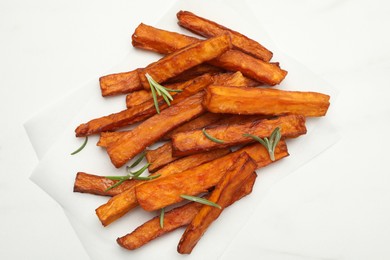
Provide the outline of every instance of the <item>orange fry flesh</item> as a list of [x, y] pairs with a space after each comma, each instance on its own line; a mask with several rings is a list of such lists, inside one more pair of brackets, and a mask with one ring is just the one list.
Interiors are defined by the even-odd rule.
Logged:
[[[280, 83], [286, 76], [287, 72], [279, 67], [277, 63], [269, 63], [237, 50], [229, 50], [217, 58], [208, 62], [209, 64], [231, 71], [240, 71], [245, 75], [259, 82], [273, 86]], [[160, 53], [167, 54], [200, 40], [195, 38], [176, 33], [163, 30], [150, 26], [144, 24], [140, 24], [133, 35], [133, 46], [136, 47], [145, 49]]]
[[149, 83], [145, 75], [149, 74], [156, 82], [161, 83], [180, 74], [185, 71], [202, 63], [213, 59], [219, 56], [231, 48], [231, 44], [230, 37], [226, 34], [225, 34], [192, 44], [185, 47], [164, 57], [150, 66], [138, 71], [141, 83], [145, 89], [150, 89]]
[[[229, 167], [234, 164], [237, 159], [238, 154], [244, 151], [248, 153], [256, 162], [258, 168], [263, 167], [271, 163], [272, 163], [267, 151], [260, 143], [246, 147], [220, 158], [185, 171], [171, 175], [165, 178], [157, 179], [152, 182], [144, 183], [136, 187], [136, 196], [139, 203], [142, 208], [148, 211], [157, 210], [172, 204], [182, 201], [181, 194], [192, 195], [197, 195], [216, 185]], [[284, 141], [280, 141], [276, 147], [275, 152], [275, 159], [278, 160], [288, 155], [287, 148]]]
[[262, 114], [269, 115], [292, 114], [300, 114], [309, 117], [316, 117], [325, 115], [330, 104], [329, 101], [330, 97], [325, 94], [314, 92], [290, 91], [285, 91], [276, 89], [260, 88], [244, 88], [236, 87], [210, 86], [206, 90], [206, 96], [204, 104], [210, 112], [217, 113], [248, 114]]
[[205, 37], [214, 37], [223, 33], [227, 33], [231, 36], [233, 47], [243, 52], [262, 60], [267, 61], [271, 60], [273, 54], [263, 46], [259, 43], [247, 37], [236, 31], [234, 31], [221, 25], [187, 11], [180, 11], [177, 13], [178, 23], [179, 25], [195, 33]]
[[[128, 188], [123, 192], [113, 197], [106, 203], [102, 205], [96, 209], [96, 213], [99, 219], [104, 226], [106, 226], [121, 217], [134, 208], [138, 205], [138, 202], [135, 195], [135, 189], [136, 185], [140, 185], [143, 181], [131, 180], [129, 182], [132, 186]], [[169, 164], [162, 168], [158, 171], [149, 176], [154, 176], [159, 175], [161, 176], [157, 178], [163, 178], [168, 176], [200, 165], [216, 159], [229, 153], [230, 151], [227, 149], [221, 149], [210, 152], [194, 155], [182, 158], [175, 161]], [[157, 179], [147, 181], [151, 182]]]
[[[160, 225], [160, 217], [157, 216], [146, 222], [137, 228], [132, 232], [124, 236], [118, 238], [117, 241], [120, 246], [129, 250], [134, 250], [161, 236], [178, 228], [188, 225], [199, 211], [202, 206], [200, 203], [191, 202], [179, 207], [173, 209], [165, 213], [164, 218], [164, 224], [162, 228]], [[254, 184], [257, 176], [257, 173], [252, 173], [248, 179], [244, 183], [237, 191], [232, 198], [231, 204], [245, 196], [251, 193]]]
[[188, 226], [182, 236], [177, 248], [178, 252], [182, 254], [190, 254], [197, 243], [214, 220], [216, 220], [222, 212], [224, 208], [228, 206], [232, 200], [233, 196], [254, 171], [256, 168], [256, 163], [251, 159], [247, 153], [243, 152], [240, 156], [235, 164], [227, 170], [226, 174], [222, 177], [209, 197], [208, 200], [218, 204], [222, 208], [220, 209], [212, 206], [204, 205], [199, 211]]
[[223, 141], [223, 143], [219, 143], [211, 140], [204, 134], [203, 130], [194, 130], [175, 134], [172, 138], [172, 152], [173, 156], [180, 156], [207, 151], [218, 148], [227, 147], [254, 142], [256, 141], [252, 138], [244, 135], [245, 134], [249, 134], [257, 136], [261, 138], [269, 137], [275, 128], [279, 127], [282, 137], [289, 138], [294, 138], [306, 133], [305, 117], [300, 115], [287, 115], [271, 119], [262, 119], [239, 124], [232, 124], [217, 126], [212, 128], [208, 128], [205, 130], [208, 135]]

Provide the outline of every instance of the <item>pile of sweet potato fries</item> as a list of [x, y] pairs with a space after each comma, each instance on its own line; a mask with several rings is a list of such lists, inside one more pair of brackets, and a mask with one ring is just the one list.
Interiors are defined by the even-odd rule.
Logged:
[[[91, 120], [78, 126], [75, 131], [78, 138], [96, 134], [100, 135], [98, 146], [105, 150], [114, 166], [120, 168], [140, 154], [145, 154], [150, 175], [142, 179], [139, 173], [117, 178], [77, 172], [73, 191], [113, 197], [96, 209], [97, 216], [103, 225], [107, 226], [139, 205], [146, 211], [157, 211], [162, 213], [116, 241], [123, 247], [133, 250], [166, 233], [181, 227], [187, 226], [178, 245], [178, 252], [184, 254], [190, 253], [211, 223], [216, 220], [225, 208], [250, 193], [257, 177], [256, 170], [289, 155], [285, 139], [297, 137], [306, 133], [305, 118], [325, 116], [329, 105], [329, 96], [323, 93], [281, 90], [271, 87], [281, 83], [287, 75], [287, 71], [281, 69], [278, 62], [270, 62], [273, 53], [257, 42], [237, 32], [187, 11], [178, 11], [177, 16], [179, 25], [205, 38], [197, 38], [152, 27], [141, 23], [136, 29], [132, 37], [132, 46], [166, 55], [159, 60], [145, 67], [126, 72], [108, 75], [100, 78], [102, 96], [126, 95], [126, 109], [115, 113]], [[193, 201], [176, 207], [172, 206], [185, 200], [186, 196], [203, 198], [209, 205]], [[150, 146], [163, 141], [163, 145], [153, 150], [147, 150]], [[130, 131], [122, 129], [137, 123]], [[165, 212], [166, 206], [174, 209]]]

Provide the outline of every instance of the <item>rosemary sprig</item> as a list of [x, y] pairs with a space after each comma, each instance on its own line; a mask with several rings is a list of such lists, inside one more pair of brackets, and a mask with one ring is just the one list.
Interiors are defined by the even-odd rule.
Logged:
[[250, 137], [262, 144], [267, 150], [270, 156], [270, 158], [273, 162], [275, 159], [274, 153], [277, 145], [281, 138], [281, 134], [280, 129], [279, 127], [276, 127], [271, 134], [269, 138], [266, 137], [264, 138], [263, 139], [257, 136], [249, 134], [243, 134], [243, 136], [248, 137]]
[[150, 180], [155, 179], [161, 176], [161, 174], [154, 175], [152, 176], [148, 176], [146, 177], [140, 176], [148, 167], [151, 164], [149, 162], [140, 169], [135, 172], [130, 172], [131, 166], [128, 166], [126, 170], [127, 170], [128, 174], [124, 176], [104, 176], [108, 179], [118, 181], [118, 182], [109, 187], [105, 190], [106, 192], [120, 185], [125, 181], [130, 179], [141, 180]]
[[145, 76], [147, 79], [150, 86], [154, 103], [154, 105], [158, 114], [160, 114], [160, 111], [158, 102], [157, 95], [162, 97], [169, 107], [172, 104], [169, 102], [173, 101], [173, 99], [172, 95], [168, 92], [182, 92], [182, 90], [177, 89], [173, 89], [167, 88], [161, 85], [157, 82], [147, 73], [146, 72]]
[[224, 141], [220, 139], [214, 137], [207, 133], [205, 128], [203, 128], [202, 131], [203, 133], [206, 137], [207, 138], [212, 141], [220, 144], [224, 143]]
[[164, 222], [165, 208], [162, 208], [160, 212], [160, 227], [163, 228], [164, 226]]
[[71, 155], [72, 155], [76, 154], [82, 150], [83, 150], [83, 149], [86, 145], [88, 141], [88, 136], [86, 136], [84, 141], [83, 143], [78, 149], [71, 153]]
[[194, 196], [186, 195], [183, 194], [179, 196], [184, 199], [185, 199], [199, 203], [211, 206], [216, 207], [220, 209], [222, 209], [222, 207], [216, 203], [213, 202], [206, 199]]

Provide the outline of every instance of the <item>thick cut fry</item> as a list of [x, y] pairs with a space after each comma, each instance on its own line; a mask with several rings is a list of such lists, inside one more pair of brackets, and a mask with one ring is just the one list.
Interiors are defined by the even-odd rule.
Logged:
[[254, 171], [256, 168], [256, 163], [251, 159], [247, 153], [243, 152], [240, 156], [235, 164], [227, 170], [226, 174], [222, 177], [209, 197], [208, 200], [218, 204], [222, 209], [205, 205], [201, 208], [183, 234], [177, 248], [178, 252], [182, 254], [190, 254], [195, 246], [212, 222], [217, 219], [224, 209], [229, 205], [232, 200], [234, 195]]
[[170, 132], [163, 137], [163, 140], [169, 140], [175, 134], [180, 132], [184, 132], [197, 129], [200, 129], [209, 125], [217, 122], [226, 115], [221, 114], [207, 113], [205, 113], [197, 118], [192, 120], [187, 123], [186, 123]]
[[[275, 85], [280, 83], [285, 77], [287, 75], [287, 71], [281, 69], [277, 63], [269, 63], [256, 58], [237, 50], [229, 50], [216, 59], [208, 62], [210, 64], [231, 71], [241, 71], [244, 75], [262, 83], [270, 85]], [[172, 52], [200, 40], [198, 39], [180, 34], [159, 29], [144, 24], [140, 24], [133, 35], [133, 46], [165, 54]]]
[[[92, 120], [77, 127], [75, 131], [77, 137], [86, 136], [102, 132], [115, 130], [122, 127], [142, 121], [156, 114], [156, 111], [153, 100], [150, 100], [141, 104], [128, 109]], [[171, 105], [175, 104], [196, 93], [202, 90], [212, 82], [212, 75], [206, 74], [181, 84], [180, 89], [184, 89], [183, 92], [175, 94], [175, 99], [171, 102]], [[168, 106], [162, 98], [159, 98], [159, 103], [160, 111], [166, 109]]]
[[99, 78], [102, 96], [108, 96], [128, 93], [134, 91], [143, 89], [138, 74], [137, 69], [129, 72], [117, 73], [104, 76]]
[[116, 141], [108, 145], [107, 151], [114, 166], [118, 168], [124, 165], [129, 160], [144, 150], [150, 145], [154, 143], [167, 133], [176, 127], [200, 115], [205, 111], [202, 104], [204, 93], [201, 92], [186, 99], [181, 102], [166, 109], [159, 114], [148, 119], [129, 132], [128, 132]]
[[74, 186], [74, 192], [88, 193], [91, 194], [107, 196], [114, 196], [119, 194], [130, 188], [134, 187], [135, 183], [129, 180], [124, 182], [120, 185], [107, 191], [107, 189], [119, 181], [111, 180], [105, 177], [86, 173], [82, 172], [78, 172], [75, 179]]
[[[244, 151], [248, 153], [256, 162], [258, 168], [266, 166], [272, 162], [266, 149], [260, 144], [255, 144], [255, 145], [243, 148], [235, 152], [220, 158], [185, 171], [171, 175], [165, 178], [157, 179], [152, 182], [144, 183], [136, 187], [136, 196], [139, 203], [142, 208], [148, 211], [156, 210], [182, 201], [181, 194], [192, 195], [197, 195], [216, 185], [229, 167], [235, 163], [239, 154]], [[275, 159], [278, 160], [288, 155], [287, 148], [284, 141], [280, 141], [275, 150]]]
[[[143, 181], [130, 180], [132, 187], [128, 188], [123, 192], [117, 195], [112, 198], [106, 203], [102, 205], [96, 209], [96, 213], [99, 219], [104, 226], [106, 226], [122, 216], [138, 205], [137, 200], [135, 196], [135, 186], [141, 184]], [[161, 176], [157, 178], [163, 178], [175, 173], [181, 172], [208, 162], [225, 155], [230, 151], [227, 149], [214, 150], [216, 151], [200, 154], [194, 155], [182, 158], [175, 161], [169, 164], [162, 168], [158, 171], [149, 176], [154, 176], [159, 175]], [[156, 179], [148, 181], [151, 182]]]
[[160, 83], [164, 82], [171, 78], [172, 78], [193, 67], [220, 56], [222, 54], [231, 48], [231, 44], [230, 37], [226, 34], [211, 38], [210, 39], [192, 44], [168, 55], [153, 64], [142, 70], [138, 70], [141, 83], [145, 89], [150, 89], [149, 83], [145, 75], [148, 74], [156, 81]]
[[310, 117], [321, 116], [325, 115], [330, 104], [329, 101], [330, 97], [325, 94], [313, 92], [287, 91], [274, 89], [258, 88], [222, 87], [224, 86], [209, 86], [206, 91], [206, 96], [204, 104], [210, 112], [217, 113], [248, 114], [262, 114], [269, 115], [292, 114], [299, 114]]
[[216, 36], [227, 32], [231, 36], [233, 47], [243, 52], [265, 61], [270, 61], [273, 55], [272, 52], [267, 49], [259, 43], [247, 37], [236, 31], [234, 31], [226, 27], [204, 18], [198, 16], [190, 12], [186, 11], [180, 11], [177, 13], [178, 23], [179, 25], [195, 33], [208, 38]]
[[[134, 250], [161, 236], [178, 228], [189, 224], [203, 205], [199, 203], [192, 202], [173, 209], [165, 213], [164, 218], [164, 224], [162, 228], [160, 225], [160, 218], [157, 216], [141, 225], [132, 232], [124, 236], [117, 239], [118, 244], [123, 247], [130, 250]], [[257, 173], [252, 173], [250, 176], [234, 195], [232, 199], [231, 204], [245, 196], [251, 193], [254, 184], [257, 176]]]
[[244, 136], [244, 134], [249, 134], [257, 136], [261, 138], [269, 137], [275, 128], [280, 127], [280, 131], [283, 138], [294, 138], [306, 133], [305, 117], [300, 115], [287, 115], [272, 119], [263, 119], [240, 124], [234, 124], [218, 126], [206, 129], [206, 133], [210, 136], [223, 141], [223, 143], [216, 142], [211, 140], [204, 134], [203, 130], [194, 130], [175, 134], [172, 138], [172, 152], [173, 156], [180, 156], [212, 150], [218, 148], [227, 147], [254, 142], [256, 141], [250, 137]]

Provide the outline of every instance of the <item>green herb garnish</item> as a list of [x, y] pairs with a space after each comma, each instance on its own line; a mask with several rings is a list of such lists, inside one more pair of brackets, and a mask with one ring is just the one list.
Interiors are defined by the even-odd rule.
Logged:
[[224, 141], [220, 139], [218, 139], [210, 135], [206, 132], [205, 128], [203, 128], [202, 131], [205, 136], [210, 140], [217, 143], [221, 144], [225, 142]]
[[157, 97], [157, 95], [162, 97], [168, 105], [169, 106], [171, 105], [169, 101], [173, 101], [173, 97], [172, 96], [169, 92], [182, 92], [182, 90], [177, 89], [173, 89], [167, 88], [161, 85], [157, 82], [147, 73], [145, 75], [149, 83], [151, 90], [154, 103], [154, 105], [158, 114], [160, 114], [159, 104]]
[[130, 169], [132, 168], [128, 166], [127, 169], [128, 174], [124, 176], [105, 176], [105, 178], [112, 180], [119, 181], [113, 185], [109, 187], [105, 190], [106, 192], [120, 185], [125, 181], [130, 179], [141, 180], [150, 180], [155, 179], [161, 176], [161, 174], [159, 174], [151, 176], [144, 177], [140, 176], [147, 168], [150, 164], [150, 163], [145, 164], [142, 168], [135, 172], [131, 172]]
[[219, 208], [220, 209], [222, 209], [222, 207], [216, 203], [213, 202], [206, 199], [194, 196], [186, 195], [180, 195], [181, 198], [192, 201], [203, 204]]
[[77, 154], [79, 152], [85, 147], [88, 141], [88, 136], [86, 136], [84, 142], [83, 143], [78, 149], [71, 153], [71, 155]]
[[160, 212], [160, 227], [163, 228], [164, 226], [164, 222], [165, 208], [162, 208]]
[[143, 151], [135, 162], [131, 165], [130, 166], [129, 168], [133, 168], [135, 167], [142, 161], [146, 154], [146, 151]]
[[262, 144], [267, 150], [270, 156], [270, 158], [273, 162], [275, 159], [275, 158], [274, 154], [276, 146], [280, 140], [281, 139], [281, 135], [280, 128], [278, 127], [276, 127], [271, 134], [269, 138], [266, 137], [264, 138], [263, 139], [257, 136], [249, 134], [243, 134], [243, 136], [248, 137], [250, 137]]

